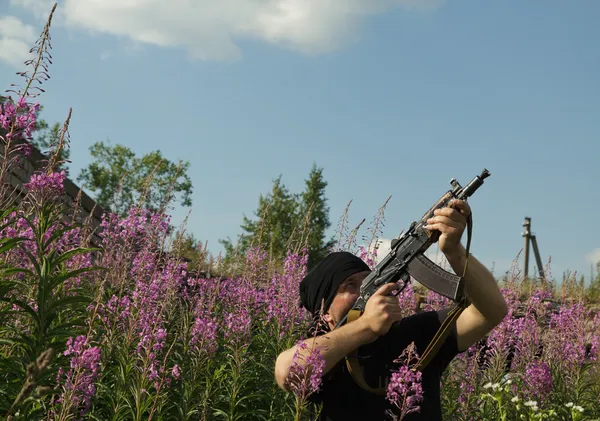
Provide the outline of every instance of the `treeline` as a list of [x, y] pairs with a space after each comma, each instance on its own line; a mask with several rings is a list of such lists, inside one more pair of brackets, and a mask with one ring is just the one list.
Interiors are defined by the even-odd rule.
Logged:
[[327, 184], [323, 176], [323, 170], [314, 163], [306, 180], [303, 192], [293, 193], [283, 184], [281, 174], [274, 181], [271, 191], [265, 195], [261, 194], [258, 201], [258, 206], [254, 213], [255, 219], [251, 219], [244, 215], [241, 227], [244, 232], [240, 235], [235, 243], [229, 238], [219, 241], [226, 248], [223, 263], [227, 268], [235, 268], [241, 261], [251, 247], [259, 247], [267, 252], [269, 260], [273, 262], [282, 262], [288, 251], [298, 251], [305, 249], [308, 254], [308, 265], [309, 269], [326, 255], [334, 243], [333, 238], [327, 238], [326, 231], [330, 226], [329, 209], [325, 192]]
[[[326, 193], [327, 183], [323, 175], [323, 169], [313, 163], [301, 192], [291, 192], [282, 181], [281, 175], [274, 179], [271, 190], [265, 194], [260, 194], [257, 207], [251, 217], [243, 216], [240, 226], [243, 232], [234, 241], [229, 237], [219, 240], [225, 251], [217, 257], [192, 233], [181, 227], [172, 227], [173, 236], [170, 251], [183, 257], [188, 263], [189, 270], [213, 273], [223, 276], [237, 275], [249, 248], [258, 247], [265, 251], [275, 270], [281, 266], [288, 251], [306, 250], [308, 254], [308, 269], [312, 268], [336, 244], [336, 240], [326, 234], [331, 225]], [[81, 170], [76, 179], [95, 199], [98, 205], [124, 217], [135, 204], [154, 211], [163, 211], [176, 202], [185, 207], [192, 207], [193, 184], [188, 173], [191, 164], [187, 161], [174, 162], [168, 159], [158, 150], [139, 156], [130, 148], [124, 145], [95, 142], [90, 148], [91, 162]], [[590, 282], [586, 285], [584, 275], [563, 274], [559, 295], [568, 290], [567, 295], [585, 296], [590, 302], [600, 302], [600, 261], [589, 276]], [[32, 144], [43, 153], [56, 147], [62, 132], [60, 123], [50, 124], [38, 117], [44, 107], [40, 107], [31, 140]], [[69, 147], [61, 150], [61, 169], [69, 175]], [[385, 203], [370, 230], [373, 238], [364, 239], [371, 245], [376, 240], [378, 225]], [[6, 97], [0, 96], [0, 108], [12, 102]], [[529, 290], [536, 281], [525, 280], [522, 287]], [[357, 232], [346, 233], [346, 237], [353, 238]], [[338, 233], [335, 236], [339, 242], [342, 234]], [[348, 231], [348, 227], [341, 227], [341, 231]]]

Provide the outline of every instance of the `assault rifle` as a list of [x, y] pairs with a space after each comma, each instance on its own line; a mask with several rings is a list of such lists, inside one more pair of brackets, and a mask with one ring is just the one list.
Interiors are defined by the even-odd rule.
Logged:
[[[383, 258], [363, 281], [360, 290], [360, 294], [348, 314], [337, 324], [336, 328], [361, 316], [369, 299], [379, 288], [388, 283], [396, 283], [400, 281], [404, 283], [398, 293], [404, 289], [412, 277], [429, 289], [457, 303], [456, 307], [450, 311], [442, 325], [421, 357], [415, 368], [417, 370], [423, 370], [433, 357], [450, 332], [452, 324], [468, 304], [465, 293], [463, 277], [466, 272], [467, 264], [462, 277], [449, 272], [438, 266], [424, 255], [425, 251], [439, 239], [440, 232], [424, 228], [427, 220], [433, 216], [436, 209], [447, 207], [453, 199], [466, 200], [484, 183], [484, 179], [491, 175], [486, 168], [477, 176], [464, 188], [453, 178], [450, 182], [452, 187], [427, 211], [419, 221], [413, 221], [407, 231], [392, 241], [389, 253]], [[346, 357], [348, 367], [356, 382], [365, 389], [375, 393], [385, 394], [385, 389], [373, 389], [367, 385], [357, 365], [359, 360], [355, 351]], [[468, 261], [471, 237], [472, 220], [470, 214], [467, 220], [468, 239], [466, 248]]]

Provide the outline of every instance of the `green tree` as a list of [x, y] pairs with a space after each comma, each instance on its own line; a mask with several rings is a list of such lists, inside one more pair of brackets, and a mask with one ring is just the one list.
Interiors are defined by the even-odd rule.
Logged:
[[587, 296], [588, 300], [594, 303], [600, 303], [600, 260], [596, 264], [596, 275], [594, 279], [592, 275], [591, 282], [587, 290]]
[[171, 251], [174, 255], [180, 257], [187, 262], [187, 271], [190, 273], [194, 273], [206, 269], [210, 264], [211, 257], [201, 241], [196, 238], [192, 233], [186, 233], [176, 232], [175, 239], [171, 247]]
[[241, 228], [245, 231], [239, 238], [238, 244], [234, 245], [229, 239], [218, 241], [225, 247], [226, 259], [243, 256], [250, 247], [260, 246], [269, 252], [270, 258], [276, 260], [284, 258], [291, 241], [299, 235], [298, 229], [299, 213], [299, 199], [298, 195], [290, 193], [288, 189], [281, 181], [281, 175], [275, 179], [270, 193], [265, 196], [260, 195], [257, 209], [255, 213], [256, 220], [252, 220], [244, 214]]
[[305, 191], [301, 194], [301, 199], [300, 215], [305, 218], [305, 225], [308, 230], [308, 268], [309, 270], [327, 255], [329, 250], [334, 244], [334, 238], [326, 239], [326, 231], [331, 225], [329, 218], [329, 209], [325, 195], [325, 190], [328, 184], [324, 179], [323, 174], [323, 169], [313, 164], [312, 168], [308, 177], [305, 181]]
[[138, 205], [154, 211], [161, 209], [171, 203], [177, 194], [180, 194], [180, 205], [185, 206], [191, 206], [192, 183], [187, 173], [190, 163], [186, 161], [176, 164], [163, 157], [160, 151], [153, 151], [141, 157], [137, 157], [131, 149], [123, 145], [118, 144], [113, 146], [106, 145], [102, 142], [96, 142], [90, 148], [90, 153], [94, 161], [81, 171], [77, 179], [95, 194], [97, 203], [119, 214], [124, 215], [132, 205]]
[[325, 191], [327, 184], [323, 176], [323, 170], [314, 164], [305, 183], [305, 189], [301, 194], [291, 193], [283, 183], [281, 175], [274, 180], [271, 191], [266, 195], [260, 194], [258, 202], [258, 207], [254, 213], [255, 219], [251, 219], [244, 215], [241, 227], [244, 232], [238, 238], [237, 244], [233, 244], [229, 238], [218, 241], [224, 246], [225, 252], [224, 265], [228, 265], [237, 261], [245, 255], [249, 248], [258, 246], [267, 251], [272, 261], [282, 261], [289, 250], [297, 250], [302, 247], [308, 247], [308, 265], [310, 269], [323, 258], [334, 243], [334, 238], [327, 240], [325, 232], [330, 227], [329, 212]]

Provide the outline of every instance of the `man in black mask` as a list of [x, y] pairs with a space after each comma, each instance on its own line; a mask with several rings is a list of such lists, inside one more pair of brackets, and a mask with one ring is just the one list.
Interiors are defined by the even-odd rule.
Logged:
[[[398, 299], [390, 294], [400, 287], [396, 284], [388, 284], [381, 287], [368, 301], [364, 313], [356, 320], [334, 329], [337, 324], [348, 312], [358, 297], [361, 282], [371, 271], [361, 259], [347, 252], [336, 252], [329, 255], [307, 274], [300, 284], [300, 302], [316, 319], [320, 317], [325, 324], [316, 334], [315, 345], [326, 360], [320, 391], [310, 396], [312, 402], [323, 405], [319, 420], [323, 421], [360, 420], [369, 421], [390, 420], [393, 405], [383, 396], [362, 389], [353, 379], [344, 361], [345, 356], [357, 349], [366, 382], [372, 387], [385, 387], [391, 369], [398, 366], [392, 363], [410, 343], [414, 342], [417, 353], [421, 355], [440, 327], [449, 310], [423, 312], [406, 317], [402, 316]], [[507, 313], [507, 305], [491, 273], [471, 254], [465, 279], [467, 296], [471, 304], [461, 313], [446, 340], [422, 373], [423, 398], [419, 405], [419, 411], [408, 415], [406, 421], [422, 420], [433, 421], [441, 420], [440, 379], [448, 365], [457, 354], [464, 351], [483, 337], [503, 320]], [[440, 231], [439, 247], [456, 273], [462, 273], [467, 252], [460, 242], [471, 209], [466, 202], [457, 200], [449, 207], [436, 210], [434, 215], [427, 223], [428, 229]], [[281, 389], [288, 390], [286, 381], [297, 345], [279, 354], [275, 366], [275, 378]], [[306, 340], [310, 350], [313, 338]]]

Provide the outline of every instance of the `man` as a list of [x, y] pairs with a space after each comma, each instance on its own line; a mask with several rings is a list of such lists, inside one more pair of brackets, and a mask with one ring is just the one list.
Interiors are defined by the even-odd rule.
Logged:
[[[358, 348], [365, 378], [371, 387], [385, 386], [381, 379], [390, 375], [390, 369], [394, 368], [393, 360], [413, 341], [420, 356], [439, 328], [449, 309], [419, 313], [403, 318], [398, 299], [390, 294], [399, 287], [396, 283], [383, 286], [368, 300], [364, 313], [356, 320], [334, 329], [337, 324], [350, 309], [357, 298], [362, 280], [369, 274], [370, 269], [363, 261], [349, 253], [331, 253], [302, 280], [300, 287], [301, 304], [317, 318], [323, 302], [322, 317], [327, 324], [325, 333], [319, 332], [314, 343], [325, 359], [321, 389], [310, 397], [312, 402], [323, 405], [320, 417], [322, 421], [357, 420], [374, 421], [391, 419], [389, 410], [394, 407], [383, 396], [366, 391], [356, 384], [346, 366], [344, 356]], [[423, 398], [419, 411], [408, 415], [405, 420], [441, 421], [440, 380], [443, 372], [454, 357], [468, 348], [482, 338], [503, 320], [507, 313], [507, 305], [491, 273], [471, 255], [465, 277], [467, 298], [471, 304], [460, 315], [443, 345], [422, 373]], [[436, 210], [433, 217], [427, 221], [427, 229], [440, 231], [439, 247], [456, 273], [462, 275], [466, 256], [466, 252], [460, 241], [471, 211], [467, 202], [456, 200], [448, 207]], [[275, 379], [282, 389], [287, 390], [286, 381], [297, 345], [278, 355], [275, 367]], [[313, 339], [307, 340], [310, 349]]]

